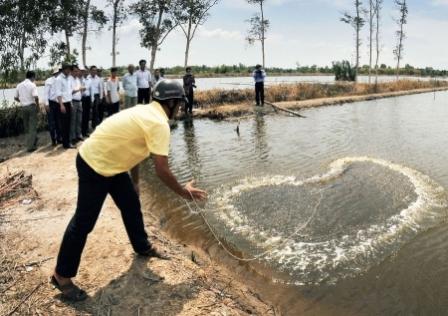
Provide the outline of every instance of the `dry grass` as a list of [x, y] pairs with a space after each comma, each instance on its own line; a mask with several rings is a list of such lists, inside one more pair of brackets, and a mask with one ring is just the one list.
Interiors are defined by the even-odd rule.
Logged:
[[[376, 84], [359, 84], [347, 83], [325, 84], [313, 84], [307, 83], [287, 84], [272, 86], [265, 88], [265, 98], [271, 102], [299, 101], [322, 98], [375, 94], [430, 88], [448, 87], [448, 81], [430, 81], [408, 80], [401, 80], [399, 81]], [[237, 90], [230, 90], [216, 89], [196, 92], [196, 97], [199, 107], [206, 108], [214, 107], [225, 104], [239, 104], [254, 101], [254, 92], [252, 88]]]

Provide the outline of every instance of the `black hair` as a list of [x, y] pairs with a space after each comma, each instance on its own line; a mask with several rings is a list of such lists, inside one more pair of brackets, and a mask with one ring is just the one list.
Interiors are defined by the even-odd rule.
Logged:
[[26, 75], [26, 79], [34, 79], [36, 77], [36, 73], [33, 71], [27, 71]]
[[111, 72], [117, 72], [118, 70], [118, 68], [116, 67], [112, 67], [111, 70]]
[[139, 64], [144, 63], [146, 63], [146, 60], [142, 59], [139, 61]]
[[73, 64], [72, 66], [72, 70], [76, 69], [80, 69], [79, 68], [78, 64]]
[[68, 64], [63, 64], [61, 68], [62, 70], [63, 71], [67, 69], [68, 69], [72, 70], [73, 66]]
[[90, 70], [93, 70], [94, 68], [98, 68], [94, 65], [93, 64], [90, 68]]
[[192, 68], [190, 67], [186, 67], [186, 71], [192, 70]]

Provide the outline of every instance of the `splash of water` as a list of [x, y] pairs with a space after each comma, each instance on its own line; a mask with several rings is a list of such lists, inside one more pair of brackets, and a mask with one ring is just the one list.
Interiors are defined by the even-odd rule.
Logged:
[[[399, 247], [425, 229], [436, 226], [446, 218], [447, 201], [445, 189], [427, 176], [411, 168], [384, 160], [367, 157], [346, 157], [335, 161], [330, 164], [326, 173], [305, 179], [300, 179], [293, 176], [269, 176], [258, 178], [247, 178], [240, 181], [237, 185], [230, 187], [223, 186], [214, 192], [212, 199], [207, 208], [207, 214], [213, 216], [229, 230], [255, 245], [260, 249], [274, 249], [265, 255], [263, 259], [280, 269], [290, 274], [291, 280], [277, 280], [278, 282], [293, 283], [298, 285], [311, 284], [334, 283], [343, 278], [364, 272], [371, 266], [382, 261], [386, 256], [399, 249]], [[407, 178], [414, 188], [417, 199], [396, 214], [390, 217], [381, 225], [376, 224], [357, 231], [356, 234], [347, 234], [337, 237], [330, 237], [326, 240], [315, 242], [308, 242], [295, 238], [286, 240], [286, 234], [279, 232], [273, 233], [253, 227], [243, 210], [239, 210], [233, 203], [234, 199], [243, 193], [256, 189], [270, 186], [289, 185], [300, 187], [307, 185], [323, 185], [343, 176], [350, 166], [355, 163], [362, 163], [373, 164], [386, 168]]]

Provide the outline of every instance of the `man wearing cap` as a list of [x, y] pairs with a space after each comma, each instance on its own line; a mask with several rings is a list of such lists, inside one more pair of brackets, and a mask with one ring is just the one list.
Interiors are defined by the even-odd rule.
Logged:
[[55, 146], [59, 143], [62, 143], [62, 138], [60, 130], [58, 112], [58, 106], [57, 102], [53, 101], [56, 97], [55, 81], [60, 71], [59, 67], [55, 67], [52, 71], [52, 76], [46, 79], [45, 83], [44, 94], [44, 100], [45, 108], [47, 113], [47, 117], [50, 135], [52, 141], [52, 145]]
[[[87, 237], [94, 227], [105, 199], [109, 193], [120, 210], [127, 233], [134, 251], [142, 256], [166, 259], [149, 241], [144, 225], [138, 193], [138, 164], [150, 155], [153, 160], [156, 173], [163, 183], [182, 198], [204, 200], [207, 192], [195, 188], [192, 181], [183, 186], [177, 180], [170, 170], [168, 162], [170, 135], [169, 119], [174, 119], [185, 96], [182, 86], [178, 82], [171, 80], [162, 80], [154, 88], [153, 97], [154, 101], [148, 105], [138, 105], [120, 112], [105, 120], [80, 147], [76, 162], [79, 180], [77, 206], [75, 213], [65, 232], [57, 259], [57, 264], [51, 281], [62, 293], [65, 298], [72, 301], [80, 301], [87, 298], [87, 294], [73, 283], [71, 279], [76, 276]], [[131, 179], [129, 172], [133, 170]]]
[[18, 84], [16, 91], [15, 100], [20, 103], [23, 116], [24, 126], [27, 133], [26, 143], [27, 151], [31, 152], [35, 150], [37, 145], [37, 114], [39, 110], [39, 104], [37, 88], [35, 83], [34, 83], [36, 75], [34, 71], [27, 71], [25, 80]]

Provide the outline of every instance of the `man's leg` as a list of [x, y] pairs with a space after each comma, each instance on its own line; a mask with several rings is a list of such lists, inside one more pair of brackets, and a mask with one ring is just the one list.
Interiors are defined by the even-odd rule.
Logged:
[[89, 132], [90, 110], [91, 110], [91, 97], [89, 96], [87, 97], [83, 97], [82, 107], [83, 105], [82, 114], [82, 136], [87, 137], [87, 136]]
[[94, 130], [99, 123], [98, 117], [99, 113], [99, 104], [100, 100], [99, 95], [95, 94], [92, 108], [92, 127]]
[[255, 93], [256, 105], [260, 105], [260, 90], [259, 85], [257, 82], [255, 85]]
[[152, 87], [148, 88], [147, 92], [148, 96], [147, 94], [148, 105], [150, 103], [152, 98], [151, 93], [151, 88]]
[[264, 82], [261, 82], [260, 85], [260, 91], [261, 101], [261, 105], [263, 106], [265, 101], [264, 92]]
[[143, 104], [143, 95], [144, 95], [143, 91], [144, 89], [139, 88], [138, 91], [138, 104]]
[[132, 97], [131, 100], [131, 106], [133, 106], [137, 105], [137, 97]]
[[140, 253], [145, 251], [151, 248], [151, 245], [148, 240], [148, 236], [145, 230], [144, 225], [139, 198], [135, 190], [132, 182], [128, 173], [123, 173], [113, 177], [109, 192], [117, 206], [120, 210], [126, 230], [132, 245], [135, 252]]
[[65, 111], [65, 113], [60, 113], [61, 128], [62, 132], [62, 137], [63, 147], [65, 148], [69, 148], [71, 144], [70, 133], [71, 107], [71, 103], [67, 102], [68, 103], [64, 103]]
[[125, 95], [125, 101], [124, 108], [126, 109], [131, 107], [131, 97], [127, 95]]
[[52, 115], [55, 125], [55, 130], [56, 140], [58, 143], [62, 143], [62, 137], [60, 121], [59, 115], [60, 111], [60, 107], [58, 103], [53, 101], [50, 101], [50, 114]]
[[82, 102], [80, 101], [77, 102], [76, 117], [76, 125], [75, 134], [77, 139], [81, 139], [82, 135], [82, 119], [83, 113]]
[[76, 113], [77, 107], [76, 100], [72, 101], [72, 108], [70, 118], [70, 142], [71, 142], [75, 143], [76, 139], [76, 121], [77, 117]]
[[52, 141], [53, 146], [54, 145], [56, 145], [57, 141], [56, 134], [54, 117], [52, 113], [52, 109], [50, 104], [49, 104], [47, 112], [47, 118], [50, 136]]
[[78, 198], [76, 211], [65, 232], [57, 259], [56, 272], [59, 276], [66, 278], [71, 278], [76, 276], [80, 262], [81, 255], [85, 245], [88, 235], [93, 229], [98, 217], [108, 192], [109, 183], [108, 179], [99, 175], [86, 164], [78, 154], [76, 161], [79, 179], [78, 186]]

